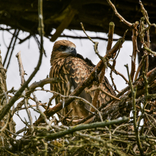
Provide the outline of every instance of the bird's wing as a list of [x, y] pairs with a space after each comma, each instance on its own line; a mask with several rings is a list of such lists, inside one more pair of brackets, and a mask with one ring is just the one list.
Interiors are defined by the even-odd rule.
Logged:
[[[88, 65], [83, 59], [76, 57], [68, 57], [64, 59], [60, 59], [57, 63], [52, 66], [50, 74], [50, 77], [57, 77], [61, 79], [61, 82], [60, 82], [56, 84], [51, 84], [51, 89], [60, 93], [67, 96], [82, 82], [86, 79], [87, 79], [93, 69], [93, 66]], [[70, 114], [71, 118], [76, 118], [78, 119], [83, 118], [89, 115], [90, 106], [82, 101], [77, 99], [72, 102], [68, 107], [62, 109], [60, 113], [64, 116], [72, 109], [72, 111]], [[95, 90], [88, 93], [87, 91], [90, 89], [98, 88], [98, 84], [95, 80], [90, 86], [84, 89], [84, 90], [79, 96], [92, 103], [92, 99], [93, 99], [95, 94]], [[106, 77], [104, 77], [102, 82], [100, 85], [101, 88], [107, 92], [114, 95], [116, 94], [114, 92]], [[111, 97], [100, 91], [98, 97], [98, 103], [97, 107], [101, 106], [102, 103], [104, 103], [108, 102], [111, 98]], [[61, 102], [59, 101], [63, 99], [59, 97], [58, 97], [56, 99], [56, 103]]]
[[[89, 68], [90, 68], [82, 59], [75, 57], [68, 57], [65, 59], [61, 59], [55, 64], [51, 67], [50, 76], [50, 77], [54, 77], [59, 78], [62, 80], [56, 84], [51, 84], [51, 90], [53, 90], [67, 96], [70, 95], [70, 94], [78, 85], [80, 83], [88, 77], [90, 73], [91, 72]], [[89, 113], [89, 106], [85, 103], [80, 100], [76, 99], [78, 100], [75, 100], [67, 107], [61, 110], [60, 114], [64, 116], [72, 109], [71, 117], [79, 118], [83, 118], [87, 116]], [[80, 97], [82, 97], [87, 100], [91, 102], [91, 96], [84, 91], [80, 94]], [[63, 101], [61, 100], [63, 99], [58, 96], [56, 99], [56, 103]]]

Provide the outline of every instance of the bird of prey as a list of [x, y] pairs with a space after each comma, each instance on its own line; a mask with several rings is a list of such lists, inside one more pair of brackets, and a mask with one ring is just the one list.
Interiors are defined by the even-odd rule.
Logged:
[[[70, 41], [66, 40], [60, 40], [55, 42], [53, 48], [50, 61], [52, 67], [51, 67], [49, 76], [52, 78], [58, 78], [62, 80], [60, 82], [51, 84], [51, 90], [55, 91], [65, 96], [67, 96], [83, 81], [89, 76], [92, 71], [94, 67], [93, 63], [88, 59], [84, 59], [80, 54], [77, 54], [76, 48], [75, 44]], [[83, 119], [84, 118], [89, 115], [91, 109], [90, 106], [83, 101], [79, 99], [76, 99], [72, 102], [68, 105], [68, 106], [64, 108], [59, 112], [62, 117], [64, 117], [68, 114], [69, 114], [67, 119], [72, 121], [72, 122]], [[94, 81], [92, 84], [84, 89], [79, 96], [84, 99], [91, 103], [95, 93], [95, 90], [90, 92], [87, 92], [88, 89], [92, 89], [98, 86], [98, 82]], [[115, 92], [113, 90], [106, 77], [104, 76], [102, 83], [100, 85], [101, 88], [107, 92], [115, 96]], [[102, 103], [104, 103], [108, 102], [111, 98], [111, 97], [100, 91], [98, 96], [98, 102], [97, 100], [98, 105], [97, 107], [101, 106]], [[62, 97], [58, 96], [55, 98], [56, 104], [63, 100]]]

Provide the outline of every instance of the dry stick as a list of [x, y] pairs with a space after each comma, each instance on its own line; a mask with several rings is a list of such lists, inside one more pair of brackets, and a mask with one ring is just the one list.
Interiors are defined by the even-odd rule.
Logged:
[[[103, 62], [102, 60], [96, 65], [91, 73], [88, 78], [78, 85], [76, 89], [69, 95], [72, 96], [78, 96], [84, 89], [86, 87], [92, 82], [95, 77], [95, 70], [98, 74], [100, 72], [103, 67]], [[109, 51], [104, 57], [104, 58], [108, 57], [109, 58], [114, 54], [112, 53], [116, 53], [116, 52], [122, 45], [124, 41], [125, 35], [125, 33], [122, 39], [121, 37], [116, 44], [115, 44], [113, 48], [109, 50]], [[62, 102], [59, 102], [57, 105], [50, 109], [44, 112], [47, 117], [50, 117], [51, 116], [62, 109]], [[65, 99], [65, 103], [64, 107], [68, 106], [74, 99], [67, 99], [66, 101]], [[37, 125], [41, 122], [44, 121], [42, 117], [40, 116], [36, 122], [33, 124]]]
[[[111, 49], [112, 45], [114, 30], [115, 24], [112, 22], [110, 22], [109, 25], [108, 40], [107, 49], [106, 53], [109, 53], [107, 52]], [[101, 83], [104, 77], [105, 73], [105, 66], [104, 66], [100, 74], [99, 82]], [[99, 91], [102, 90], [102, 92], [103, 92], [107, 95], [106, 93], [108, 93], [102, 89], [102, 88], [98, 87], [99, 88], [97, 91], [96, 89], [95, 95], [96, 95], [97, 92], [97, 96], [99, 93]], [[98, 96], [97, 97], [96, 96], [93, 98], [98, 101]], [[113, 83], [116, 89], [116, 87], [114, 83], [112, 76], [111, 78]], [[115, 52], [113, 56], [112, 54], [112, 59], [116, 54]], [[111, 139], [111, 138], [112, 136], [110, 131], [110, 141]], [[110, 150], [110, 155], [112, 155], [112, 153]], [[112, 69], [111, 72], [112, 74]]]
[[32, 92], [38, 87], [44, 88], [42, 87], [47, 84], [56, 83], [60, 81], [58, 78], [47, 78], [42, 80], [41, 80], [37, 82], [32, 83], [28, 88], [28, 90], [26, 92], [26, 96], [29, 97]]
[[16, 34], [15, 35], [15, 39], [10, 53], [9, 59], [7, 64], [6, 69], [8, 69], [11, 59], [15, 46], [17, 39], [18, 33], [19, 35], [20, 30], [17, 30]]
[[144, 54], [142, 57], [142, 58], [137, 69], [134, 80], [135, 82], [137, 80], [139, 73], [142, 67], [147, 54]]
[[[142, 33], [144, 31], [146, 31], [147, 35], [147, 47], [144, 41], [143, 43], [144, 49], [148, 52], [155, 56], [156, 56], [156, 52], [155, 52], [148, 48], [150, 48], [150, 39], [149, 30], [151, 26], [152, 26], [156, 27], [156, 24], [152, 24], [150, 23], [148, 13], [144, 7], [141, 1], [142, 0], [139, 0], [140, 8], [141, 6], [141, 11], [143, 15], [146, 20], [147, 24], [148, 22], [148, 27], [146, 28], [143, 27], [142, 29]], [[149, 57], [147, 54], [146, 59], [146, 68], [145, 72], [147, 73], [149, 68]]]
[[125, 20], [118, 12], [116, 8], [112, 2], [110, 1], [112, 0], [107, 0], [108, 3], [112, 8], [115, 14], [120, 20], [122, 22], [128, 26], [128, 27], [132, 27], [133, 25], [133, 24]]
[[[63, 34], [65, 35], [60, 35], [59, 37], [73, 38], [76, 39], [88, 39], [88, 37], [84, 36], [74, 36]], [[91, 38], [94, 39], [96, 39], [108, 41], [108, 38], [100, 37], [97, 36], [97, 37], [92, 36]], [[118, 41], [118, 39], [113, 39], [113, 41]]]
[[[30, 94], [34, 91], [36, 91], [34, 90], [38, 87], [41, 87], [41, 89], [44, 85], [53, 83], [57, 83], [59, 80], [55, 78], [48, 78], [41, 80], [37, 82], [32, 83], [28, 88], [26, 91], [25, 96], [30, 97]], [[24, 100], [23, 100], [19, 102], [16, 107], [13, 111], [11, 115], [11, 118], [15, 112], [19, 110], [17, 109], [20, 109], [24, 103]]]
[[119, 120], [120, 119], [116, 120], [112, 120], [108, 122], [109, 121], [99, 122], [88, 124], [84, 124], [76, 126], [71, 127], [64, 131], [62, 131], [55, 133], [51, 134], [46, 132], [46, 134], [43, 133], [43, 136], [38, 136], [38, 138], [41, 138], [54, 139], [62, 137], [68, 134], [72, 134], [74, 132], [82, 130], [95, 128], [99, 127], [103, 127], [115, 124], [120, 124], [124, 122], [126, 122], [130, 119], [126, 117], [123, 117], [123, 119]]
[[[139, 36], [140, 34], [140, 40], [143, 45], [143, 47], [146, 47], [145, 40], [144, 40], [146, 28], [143, 27], [145, 27], [144, 20], [146, 19], [142, 18], [141, 17], [140, 24], [140, 31]], [[143, 51], [146, 57], [145, 58], [145, 72], [147, 73], [148, 72], [149, 64], [149, 56], [146, 54], [148, 54], [146, 50]], [[149, 26], [148, 28], [150, 28]]]
[[18, 52], [16, 56], [18, 61], [19, 67], [19, 71], [21, 78], [21, 85], [23, 85], [25, 81], [24, 76], [25, 74], [22, 62], [21, 56], [21, 52]]
[[143, 105], [143, 109], [141, 106], [141, 113], [142, 111], [141, 115], [138, 120], [138, 124], [137, 127], [140, 127], [141, 120], [144, 119], [145, 111], [146, 105], [147, 107], [147, 103], [149, 96], [148, 97], [149, 93], [148, 91], [149, 87], [148, 82], [146, 75], [145, 76], [145, 71], [143, 71], [144, 87], [145, 86], [144, 100], [142, 101]]
[[107, 92], [100, 87], [97, 87], [93, 89], [89, 89], [88, 88], [87, 93], [95, 90], [100, 90], [101, 91], [112, 98], [119, 101], [121, 100], [115, 96], [114, 96], [111, 94]]
[[[89, 40], [90, 39], [94, 45], [94, 50], [95, 52], [98, 56], [103, 62], [104, 64], [104, 68], [103, 66], [102, 70], [100, 74], [99, 83], [101, 83], [103, 79], [105, 72], [105, 65], [106, 61], [104, 60], [102, 56], [99, 55], [98, 48], [98, 42], [94, 42], [87, 34], [84, 27], [82, 22], [80, 23], [84, 33], [85, 33]], [[97, 108], [99, 107], [98, 104], [98, 100], [99, 90], [96, 90], [94, 96], [93, 100], [92, 101], [92, 105]], [[91, 110], [93, 112], [96, 110], [92, 107]]]
[[[104, 77], [105, 73], [106, 59], [99, 54], [98, 49], [98, 42], [94, 42], [87, 34], [83, 25], [82, 22], [80, 23], [84, 33], [85, 33], [89, 40], [90, 39], [94, 45], [94, 50], [95, 52], [102, 61], [103, 61], [104, 65], [104, 66], [101, 71], [99, 78], [99, 84], [101, 83]], [[114, 29], [114, 23], [112, 22], [110, 22], [109, 27], [109, 36], [108, 34], [109, 40], [108, 38], [107, 52], [108, 54], [108, 52], [111, 48], [113, 35]], [[95, 91], [94, 97], [92, 101], [93, 106], [97, 108], [99, 107], [98, 104], [98, 97], [100, 89], [99, 91], [99, 89]], [[93, 112], [96, 110], [92, 107], [91, 110]], [[115, 56], [115, 53], [114, 54]], [[113, 58], [113, 55], [112, 56]]]
[[[0, 120], [2, 120], [4, 116], [8, 113], [10, 109], [18, 99], [21, 95], [22, 93], [28, 85], [30, 81], [31, 81], [38, 71], [41, 65], [43, 53], [43, 33], [44, 35], [43, 26], [43, 15], [40, 13], [39, 16], [39, 23], [42, 23], [42, 24], [39, 25], [39, 29], [41, 37], [41, 45], [39, 59], [37, 65], [32, 73], [29, 77], [28, 79], [20, 88], [10, 100], [8, 104], [1, 109], [0, 114]], [[42, 12], [43, 11], [40, 11], [42, 7], [40, 7], [39, 12]]]
[[152, 55], [156, 56], [156, 52], [151, 50], [151, 48], [150, 50], [144, 42], [143, 45], [144, 47], [143, 48]]
[[131, 73], [130, 75], [131, 77], [132, 82], [133, 80], [136, 68], [136, 55], [139, 50], [138, 49], [137, 44], [137, 40], [138, 32], [137, 27], [139, 23], [137, 20], [134, 25], [134, 28], [132, 30], [132, 35], [133, 49], [133, 53], [131, 59]]
[[46, 124], [49, 125], [48, 118], [47, 120], [46, 116], [39, 107], [40, 103], [37, 98], [35, 94], [36, 93], [32, 93], [34, 97], [34, 99], [36, 103], [36, 107], [40, 114], [41, 116], [42, 114], [42, 118], [43, 117]]
[[98, 45], [99, 43], [92, 40], [90, 36], [88, 36], [88, 34], [86, 32], [82, 22], [80, 22], [81, 26], [81, 27], [83, 31], [91, 42], [94, 44], [94, 50], [95, 52], [98, 56], [103, 62], [104, 66], [106, 62], [105, 58], [100, 55], [98, 51]]
[[[111, 49], [113, 40], [114, 29], [115, 25], [112, 21], [111, 23], [110, 21], [109, 26], [108, 38], [107, 51], [106, 53]], [[113, 79], [112, 72], [114, 68], [114, 65], [113, 68], [111, 68], [110, 76], [112, 81], [113, 87], [114, 85], [115, 91], [116, 89], [117, 91], [116, 86]], [[108, 64], [110, 62], [107, 62], [107, 66]], [[114, 59], [115, 54], [113, 57]], [[116, 60], [112, 61], [115, 62], [115, 61]], [[114, 63], [113, 62], [113, 64], [114, 64]]]
[[141, 11], [146, 20], [146, 22], [147, 22], [149, 26], [153, 26], [156, 27], [156, 24], [152, 24], [150, 23], [148, 13], [144, 7], [141, 1], [142, 0], [139, 0], [140, 8], [141, 6]]
[[15, 38], [17, 31], [17, 30], [16, 28], [13, 35], [12, 33], [12, 37], [8, 48], [7, 47], [7, 51], [3, 62], [3, 66], [4, 66], [6, 61], [9, 54], [10, 48], [12, 47], [12, 43]]
[[[130, 86], [128, 86], [122, 90], [116, 97], [121, 97], [124, 93], [128, 91], [127, 96], [125, 96], [121, 99], [120, 100], [120, 101], [114, 104], [110, 103], [112, 102], [112, 100], [108, 101], [105, 105], [103, 105], [98, 109], [100, 110], [104, 108], [103, 113], [104, 114], [109, 114], [113, 112], [113, 111], [118, 109], [121, 103], [124, 103], [122, 102], [129, 98], [129, 95], [131, 94], [130, 90], [129, 92]], [[148, 81], [148, 82], [152, 83], [156, 76], [156, 68], [155, 68], [147, 73]], [[141, 77], [137, 80], [139, 81], [133, 82], [133, 88], [135, 88], [137, 86], [141, 88], [145, 85], [143, 84], [142, 83], [142, 77]], [[93, 114], [92, 114], [88, 116], [81, 121], [80, 120], [79, 124], [82, 123], [91, 118], [95, 115]], [[142, 95], [144, 91], [145, 90], [141, 90], [143, 91], [139, 94]]]
[[[18, 53], [17, 53], [16, 57], [17, 57], [19, 65], [19, 69], [21, 78], [21, 85], [23, 85], [25, 81], [24, 76], [25, 73], [24, 70], [21, 57], [21, 52], [20, 52]], [[25, 106], [29, 121], [30, 122], [31, 132], [32, 133], [34, 129], [33, 126], [32, 118], [30, 110], [28, 108], [28, 99], [25, 98], [24, 101]], [[25, 91], [23, 93], [25, 96], [26, 88]]]
[[134, 90], [131, 78], [129, 74], [128, 64], [124, 66], [126, 67], [129, 79], [130, 89], [131, 87], [132, 96], [133, 110], [133, 123], [136, 136], [137, 144], [140, 152], [140, 156], [141, 154], [143, 156], [143, 152], [142, 145], [141, 145], [139, 133], [138, 128], [136, 121], [136, 112], [137, 114], [136, 109], [136, 89]]
[[109, 68], [111, 68], [113, 72], [117, 75], [119, 75], [124, 79], [127, 84], [128, 84], [128, 80], [126, 79], [124, 75], [117, 71], [116, 69], [112, 68], [112, 66], [108, 61], [108, 64], [107, 64]]
[[10, 113], [8, 113], [7, 117], [7, 121], [5, 121], [5, 125], [0, 129], [0, 133], [1, 133], [6, 130], [7, 127], [10, 120]]
[[114, 29], [115, 25], [114, 22], [110, 22], [109, 25], [108, 39], [107, 50], [107, 52], [111, 49], [113, 40]]

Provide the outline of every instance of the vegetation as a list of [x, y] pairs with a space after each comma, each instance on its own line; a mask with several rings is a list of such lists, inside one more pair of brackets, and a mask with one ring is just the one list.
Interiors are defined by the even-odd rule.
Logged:
[[[150, 23], [148, 14], [141, 1], [139, 1], [141, 10], [143, 17], [140, 18], [140, 21], [128, 22], [123, 16], [119, 14], [113, 3], [109, 0], [107, 0], [108, 3], [112, 8], [115, 14], [123, 24], [127, 26], [129, 30], [125, 30], [122, 37], [112, 46], [115, 24], [110, 22], [109, 26], [107, 50], [105, 56], [101, 56], [98, 51], [98, 43], [88, 36], [82, 23], [81, 26], [87, 38], [93, 42], [95, 53], [99, 56], [100, 60], [88, 78], [81, 84], [67, 97], [65, 97], [65, 101], [64, 107], [70, 104], [73, 99], [78, 98], [84, 99], [78, 96], [85, 87], [91, 83], [95, 76], [95, 72], [103, 76], [107, 67], [110, 68], [110, 75], [114, 87], [117, 94], [116, 97], [110, 95], [113, 99], [93, 112], [86, 118], [80, 121], [78, 125], [74, 126], [58, 124], [68, 116], [68, 114], [59, 120], [53, 115], [62, 109], [62, 101], [53, 107], [50, 106], [52, 100], [57, 96], [64, 98], [64, 95], [48, 90], [44, 90], [43, 85], [50, 83], [57, 83], [60, 79], [53, 79], [49, 78], [30, 84], [30, 82], [39, 69], [41, 65], [44, 52], [43, 42], [44, 36], [44, 31], [42, 5], [42, 0], [38, 0], [38, 33], [40, 36], [39, 47], [40, 55], [38, 59], [38, 64], [26, 82], [24, 79], [24, 71], [20, 54], [19, 52], [17, 56], [19, 64], [22, 85], [19, 90], [16, 91], [13, 89], [6, 91], [6, 81], [5, 70], [2, 64], [2, 60], [0, 57], [0, 131], [1, 135], [0, 140], [0, 153], [3, 155], [82, 155], [123, 155], [127, 156], [136, 155], [156, 155], [156, 121], [155, 119], [156, 115], [155, 111], [156, 109], [155, 100], [156, 96], [155, 92], [156, 88], [156, 83], [155, 79], [156, 75], [156, 67], [149, 71], [149, 56], [155, 57], [156, 53], [150, 49], [150, 31], [151, 27], [156, 27], [156, 24]], [[124, 65], [127, 70], [128, 80], [124, 76], [125, 74], [120, 73], [115, 69], [116, 61], [126, 37], [127, 31], [132, 31], [132, 37], [133, 49], [131, 63], [131, 71], [129, 71], [128, 65]], [[22, 121], [25, 125], [25, 127], [19, 131], [15, 131], [15, 121], [12, 119], [16, 112], [25, 110], [28, 116], [29, 122]], [[43, 102], [38, 100], [35, 94], [37, 91], [37, 87], [46, 92], [50, 92], [54, 93], [48, 104], [44, 104]], [[127, 84], [127, 87], [120, 91], [117, 90], [113, 79], [112, 72], [122, 77]], [[138, 39], [143, 46], [143, 55], [137, 68], [136, 66], [136, 58], [138, 51]], [[40, 116], [33, 124], [30, 109], [34, 110], [40, 114]], [[12, 37], [17, 38], [18, 31], [16, 30]], [[105, 92], [98, 87], [96, 89], [96, 93], [99, 94], [99, 90]], [[31, 106], [31, 100], [35, 102], [35, 106]], [[44, 112], [39, 108], [44, 107]], [[13, 107], [16, 101], [16, 107]], [[97, 95], [96, 98], [92, 101], [96, 101]]]

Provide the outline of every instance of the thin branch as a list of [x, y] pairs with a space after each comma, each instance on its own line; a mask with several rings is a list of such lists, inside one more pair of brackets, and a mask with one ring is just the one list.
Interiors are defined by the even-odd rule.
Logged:
[[[128, 81], [123, 74], [122, 74], [115, 69], [114, 70], [114, 67], [112, 71], [117, 75], [120, 75], [125, 81], [128, 85]], [[109, 63], [108, 62], [108, 67], [112, 69], [112, 65]]]
[[19, 68], [19, 70], [21, 78], [21, 83], [22, 85], [25, 81], [24, 76], [25, 74], [22, 62], [21, 56], [21, 52], [18, 52], [16, 56], [18, 60]]
[[32, 83], [28, 88], [28, 90], [26, 92], [26, 96], [29, 97], [32, 92], [38, 87], [44, 88], [42, 87], [47, 84], [56, 83], [60, 81], [58, 78], [47, 78], [42, 80], [41, 80], [37, 82]]
[[116, 8], [112, 2], [110, 1], [112, 0], [107, 0], [108, 3], [112, 8], [115, 14], [120, 20], [122, 22], [128, 26], [128, 27], [132, 27], [133, 25], [133, 24], [125, 20], [118, 12]]
[[[61, 35], [58, 37], [63, 37], [64, 39], [64, 37], [76, 39], [88, 39], [88, 37], [84, 36], [74, 36], [63, 34], [65, 35]], [[91, 38], [93, 39], [97, 39], [101, 40], [108, 41], [108, 38], [101, 37], [97, 36], [96, 37], [92, 36]], [[114, 41], [118, 41], [118, 39], [111, 39]]]
[[143, 155], [143, 151], [142, 146], [140, 141], [140, 137], [137, 124], [136, 121], [136, 112], [137, 114], [136, 109], [136, 90], [134, 90], [132, 83], [131, 76], [130, 78], [129, 72], [128, 65], [125, 65], [125, 67], [126, 67], [129, 79], [129, 83], [131, 88], [132, 96], [133, 110], [133, 123], [136, 136], [137, 143], [140, 153], [140, 155], [144, 156]]
[[124, 122], [126, 122], [130, 119], [126, 117], [121, 118], [123, 119], [117, 120], [113, 120], [109, 121], [99, 122], [88, 124], [84, 124], [76, 126], [71, 127], [68, 129], [64, 131], [59, 132], [51, 134], [46, 133], [46, 136], [43, 132], [43, 136], [38, 136], [41, 138], [55, 139], [58, 138], [62, 137], [68, 134], [72, 134], [74, 132], [82, 130], [95, 128], [108, 126], [111, 125], [116, 124], [120, 124]]
[[[18, 53], [17, 53], [16, 57], [17, 57], [19, 65], [19, 69], [21, 78], [21, 84], [23, 85], [25, 81], [24, 76], [25, 73], [24, 70], [21, 57], [21, 52], [20, 52]], [[28, 100], [26, 97], [24, 100], [24, 103], [28, 117], [30, 123], [31, 129], [31, 133], [32, 133], [34, 129], [33, 126], [32, 118], [31, 113], [28, 107]], [[23, 93], [25, 96], [26, 88], [25, 91]]]
[[110, 97], [116, 100], [120, 101], [120, 99], [109, 93], [104, 90], [100, 87], [99, 87], [92, 89], [88, 89], [87, 92], [90, 92], [96, 90], [100, 90], [101, 91]]
[[6, 69], [8, 69], [8, 67], [9, 67], [12, 56], [15, 46], [19, 32], [21, 31], [19, 30], [18, 29], [15, 35], [15, 39], [11, 50], [9, 59], [7, 64]]
[[147, 54], [144, 54], [142, 57], [142, 58], [138, 66], [135, 76], [134, 81], [136, 81], [138, 77], [140, 71], [142, 67]]
[[[43, 34], [45, 34], [41, 31], [43, 31], [43, 27], [42, 29], [39, 28], [41, 36], [41, 46], [39, 58], [38, 62], [36, 67], [32, 73], [29, 77], [28, 79], [20, 88], [10, 100], [9, 103], [0, 110], [0, 119], [1, 121], [6, 114], [7, 114], [10, 109], [21, 95], [22, 93], [28, 85], [30, 81], [31, 81], [38, 71], [40, 67], [42, 62], [43, 50]], [[41, 23], [41, 20], [43, 23], [43, 15], [41, 14], [39, 14], [39, 23]], [[42, 20], [40, 19], [41, 16]], [[41, 10], [42, 10], [42, 9], [40, 6]], [[41, 25], [43, 25], [42, 23]], [[42, 3], [42, 0], [41, 1]]]
[[36, 107], [39, 112], [42, 116], [43, 117], [46, 124], [49, 125], [48, 118], [47, 120], [46, 116], [39, 107], [40, 103], [37, 98], [35, 94], [36, 93], [32, 93], [34, 97], [34, 99], [36, 103]]
[[15, 29], [14, 34], [13, 33], [8, 49], [7, 47], [7, 51], [3, 62], [3, 67], [5, 65], [7, 58], [9, 54], [10, 48], [12, 47], [12, 43], [14, 40], [17, 30], [18, 29]]
[[135, 66], [136, 62], [136, 55], [139, 50], [138, 49], [137, 44], [137, 40], [138, 32], [137, 27], [139, 23], [140, 22], [135, 22], [134, 27], [132, 31], [132, 35], [133, 49], [133, 53], [131, 59], [131, 74], [130, 74], [132, 82], [133, 80], [136, 68], [136, 64]]
[[110, 21], [109, 26], [108, 38], [107, 51], [109, 51], [111, 49], [112, 45], [113, 37], [115, 24], [112, 22], [111, 23]]

